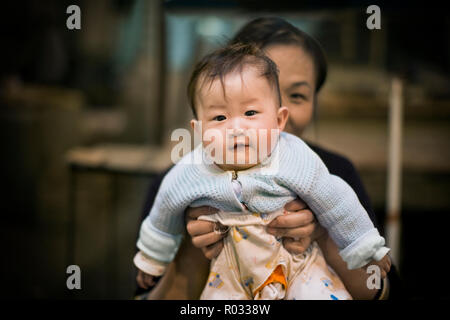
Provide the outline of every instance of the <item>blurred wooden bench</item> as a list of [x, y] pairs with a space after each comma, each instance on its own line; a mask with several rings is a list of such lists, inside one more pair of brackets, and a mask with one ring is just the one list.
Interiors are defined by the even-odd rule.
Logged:
[[119, 195], [117, 191], [118, 187], [118, 177], [124, 175], [136, 177], [146, 177], [151, 178], [163, 171], [170, 165], [170, 152], [165, 148], [143, 145], [117, 144], [104, 144], [88, 147], [76, 147], [68, 151], [65, 156], [65, 160], [69, 167], [69, 194], [68, 209], [69, 215], [67, 227], [67, 265], [76, 264], [76, 251], [75, 244], [77, 233], [77, 207], [76, 196], [78, 184], [77, 178], [80, 173], [104, 173], [110, 177], [110, 202], [111, 209], [109, 223], [107, 227], [108, 238], [111, 242], [111, 250], [107, 260], [108, 268], [112, 272], [109, 274], [111, 287], [109, 289], [112, 295], [117, 294], [118, 272], [118, 220], [117, 203]]
[[[111, 177], [111, 205], [112, 209], [110, 223], [108, 231], [112, 249], [107, 262], [111, 267], [110, 281], [111, 285], [110, 291], [113, 295], [117, 293], [118, 268], [118, 243], [117, 200], [119, 196], [117, 190], [117, 177], [123, 175], [152, 178], [157, 174], [167, 169], [171, 163], [170, 157], [171, 147], [155, 147], [143, 145], [113, 144], [104, 144], [90, 147], [77, 147], [68, 151], [66, 155], [66, 161], [69, 167], [70, 175], [69, 198], [69, 209], [67, 249], [67, 265], [75, 264], [75, 242], [77, 233], [76, 224], [76, 203], [77, 175], [82, 172], [105, 173]], [[169, 267], [165, 275], [147, 298], [152, 299], [198, 299], [208, 276], [209, 260], [206, 259], [201, 251], [193, 246], [188, 237], [182, 244], [175, 260]]]

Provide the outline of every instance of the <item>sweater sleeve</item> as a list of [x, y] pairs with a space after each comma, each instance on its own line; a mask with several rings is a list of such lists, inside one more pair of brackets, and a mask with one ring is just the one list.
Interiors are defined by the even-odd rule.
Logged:
[[307, 142], [307, 144], [320, 158], [326, 166], [331, 174], [341, 177], [346, 182], [347, 182], [357, 195], [360, 202], [377, 228], [383, 226], [378, 224], [378, 220], [365, 187], [357, 170], [351, 161], [347, 158], [339, 154], [327, 150]]
[[189, 194], [189, 188], [183, 187], [183, 183], [180, 182], [179, 176], [181, 171], [186, 169], [187, 167], [180, 168], [179, 166], [174, 166], [167, 174], [162, 181], [149, 215], [142, 222], [137, 243], [137, 247], [143, 254], [151, 259], [167, 264], [173, 260], [177, 252], [183, 236], [184, 230], [184, 212], [191, 201]]
[[142, 223], [148, 215], [155, 201], [157, 193], [161, 185], [162, 181], [167, 174], [173, 166], [171, 166], [166, 170], [156, 175], [152, 180], [150, 184], [147, 192], [145, 201], [141, 214], [141, 220], [140, 222]]
[[350, 270], [364, 266], [373, 259], [379, 260], [390, 250], [384, 246], [385, 241], [373, 224], [366, 211], [359, 201], [353, 189], [340, 177], [330, 174], [327, 168], [318, 156], [299, 138], [289, 142], [289, 147], [282, 158], [284, 162], [279, 168], [291, 167], [284, 176], [285, 183], [306, 202], [313, 211], [321, 225], [325, 227], [340, 250], [340, 254]]

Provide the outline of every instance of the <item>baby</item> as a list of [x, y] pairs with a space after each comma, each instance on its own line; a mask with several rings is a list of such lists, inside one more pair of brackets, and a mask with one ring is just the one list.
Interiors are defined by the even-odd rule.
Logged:
[[351, 299], [341, 281], [326, 264], [315, 241], [302, 255], [290, 255], [276, 238], [265, 231], [265, 226], [282, 213], [284, 205], [298, 197], [305, 201], [339, 248], [341, 256], [350, 270], [376, 263], [383, 271], [389, 272], [388, 249], [350, 186], [340, 178], [330, 174], [320, 158], [298, 137], [282, 132], [288, 119], [288, 109], [282, 106], [276, 65], [258, 49], [250, 45], [236, 44], [218, 50], [206, 56], [194, 69], [188, 88], [188, 94], [195, 118], [190, 125], [202, 135], [202, 144], [181, 159], [169, 172], [164, 179], [149, 215], [142, 224], [137, 246], [140, 250], [134, 259], [135, 265], [150, 277], [161, 276], [177, 253], [184, 229], [184, 212], [187, 207], [211, 206], [220, 209], [218, 213], [198, 218], [228, 226], [230, 230], [224, 241], [224, 248], [218, 257], [212, 261], [209, 278], [200, 299]]

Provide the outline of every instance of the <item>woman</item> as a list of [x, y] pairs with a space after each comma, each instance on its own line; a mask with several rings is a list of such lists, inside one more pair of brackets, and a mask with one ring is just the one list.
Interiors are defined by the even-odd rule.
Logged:
[[[253, 43], [265, 51], [268, 56], [276, 63], [280, 71], [279, 79], [283, 105], [288, 107], [290, 115], [286, 131], [300, 136], [313, 118], [318, 93], [325, 81], [327, 72], [326, 60], [322, 49], [318, 43], [311, 37], [280, 18], [260, 18], [250, 22], [241, 29], [230, 42], [238, 42]], [[362, 269], [348, 270], [345, 263], [338, 254], [338, 248], [328, 236], [327, 232], [316, 222], [312, 213], [300, 198], [284, 206], [290, 214], [278, 217], [269, 225], [268, 232], [274, 235], [283, 237], [283, 244], [288, 251], [294, 254], [301, 253], [306, 250], [312, 241], [317, 241], [328, 263], [341, 278], [350, 294], [356, 299], [386, 299], [389, 294], [389, 283], [397, 285], [398, 279], [394, 266], [389, 273], [388, 279], [379, 290], [369, 289], [367, 285], [368, 274]], [[195, 247], [201, 248], [205, 256], [209, 259], [217, 257], [223, 247], [222, 239], [226, 234], [219, 234], [214, 231], [215, 225], [209, 222], [196, 220], [200, 215], [216, 212], [215, 208], [202, 207], [187, 209], [187, 230]], [[309, 144], [327, 166], [330, 172], [344, 179], [355, 191], [360, 201], [377, 227], [376, 219], [368, 197], [360, 178], [351, 162], [345, 158], [316, 146]], [[149, 211], [165, 173], [157, 178], [151, 188], [144, 212], [145, 216]], [[147, 288], [153, 283], [148, 283], [143, 275], [139, 273], [137, 279], [140, 288]]]

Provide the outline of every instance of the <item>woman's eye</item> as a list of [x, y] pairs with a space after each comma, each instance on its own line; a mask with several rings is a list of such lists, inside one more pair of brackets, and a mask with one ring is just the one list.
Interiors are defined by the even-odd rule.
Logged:
[[222, 115], [221, 115], [214, 117], [213, 120], [220, 121], [222, 121], [226, 119], [226, 117]]
[[296, 93], [294, 93], [290, 95], [290, 98], [295, 99], [295, 100], [302, 99], [306, 100], [306, 97], [302, 94]]
[[245, 112], [245, 115], [248, 116], [252, 116], [256, 114], [257, 112], [253, 110], [252, 110]]

